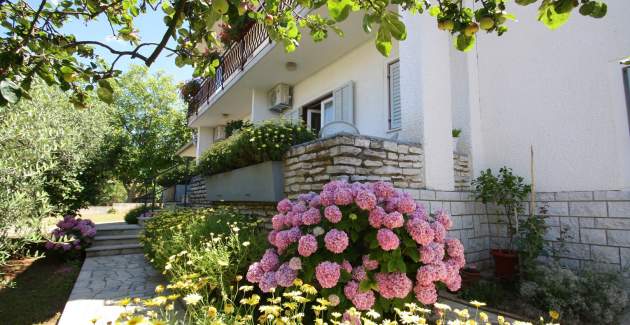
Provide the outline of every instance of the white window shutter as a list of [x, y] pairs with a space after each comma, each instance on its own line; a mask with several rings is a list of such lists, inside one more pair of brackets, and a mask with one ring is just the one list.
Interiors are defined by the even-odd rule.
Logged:
[[351, 81], [338, 88], [333, 91], [333, 101], [335, 109], [335, 121], [342, 121], [354, 124], [354, 83]]
[[389, 76], [389, 107], [390, 129], [397, 129], [401, 127], [401, 111], [400, 88], [400, 65], [399, 61], [389, 64], [388, 78]]

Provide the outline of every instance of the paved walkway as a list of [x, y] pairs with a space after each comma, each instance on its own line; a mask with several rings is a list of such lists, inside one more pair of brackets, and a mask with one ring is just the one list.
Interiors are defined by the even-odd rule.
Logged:
[[146, 260], [142, 254], [130, 254], [111, 256], [89, 257], [85, 260], [58, 325], [90, 325], [92, 319], [98, 319], [96, 324], [103, 324], [114, 323], [120, 313], [125, 309], [117, 305], [118, 300], [127, 297], [153, 297], [155, 286], [162, 282], [162, 278]]

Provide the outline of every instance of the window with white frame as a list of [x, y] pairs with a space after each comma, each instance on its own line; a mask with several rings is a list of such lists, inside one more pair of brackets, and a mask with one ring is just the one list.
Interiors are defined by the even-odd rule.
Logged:
[[400, 88], [400, 62], [401, 61], [397, 60], [388, 64], [388, 78], [389, 112], [389, 130], [401, 129], [401, 111]]

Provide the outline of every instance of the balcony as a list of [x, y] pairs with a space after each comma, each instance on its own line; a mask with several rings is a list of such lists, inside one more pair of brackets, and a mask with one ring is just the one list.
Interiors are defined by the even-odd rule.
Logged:
[[199, 109], [204, 103], [209, 102], [213, 95], [224, 88], [225, 83], [238, 72], [243, 70], [245, 65], [253, 58], [256, 51], [263, 43], [272, 43], [263, 24], [256, 23], [246, 32], [241, 39], [233, 43], [223, 54], [220, 59], [220, 63], [216, 70], [215, 75], [204, 79], [197, 93], [190, 102], [188, 106], [188, 118], [196, 116], [199, 112]]

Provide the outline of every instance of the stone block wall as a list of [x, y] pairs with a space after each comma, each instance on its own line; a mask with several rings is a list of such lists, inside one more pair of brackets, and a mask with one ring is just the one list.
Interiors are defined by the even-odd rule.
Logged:
[[351, 182], [358, 181], [388, 181], [400, 188], [419, 189], [424, 187], [423, 172], [423, 150], [419, 144], [398, 142], [372, 137], [343, 134], [328, 138], [320, 139], [293, 147], [286, 155], [284, 168], [285, 178], [285, 193], [289, 197], [294, 197], [301, 193], [321, 190], [324, 184], [334, 179], [344, 179]]
[[188, 199], [191, 205], [195, 207], [200, 207], [209, 206], [211, 202], [208, 201], [207, 196], [205, 177], [201, 175], [197, 175], [192, 178], [190, 184], [190, 191], [188, 195]]
[[[546, 235], [548, 252], [558, 259], [562, 264], [575, 269], [594, 266], [618, 270], [623, 267], [630, 266], [630, 191], [576, 191], [574, 192], [549, 192], [537, 193], [535, 200], [538, 214], [543, 206], [547, 212], [546, 223], [548, 227]], [[488, 206], [488, 215], [491, 247], [504, 247], [508, 244], [507, 225], [503, 222], [504, 218], [501, 211], [495, 207]], [[529, 214], [529, 202], [524, 203], [525, 216]]]
[[458, 153], [454, 153], [454, 183], [456, 191], [465, 191], [470, 189], [470, 184], [472, 180], [472, 170], [470, 162], [468, 155]]

